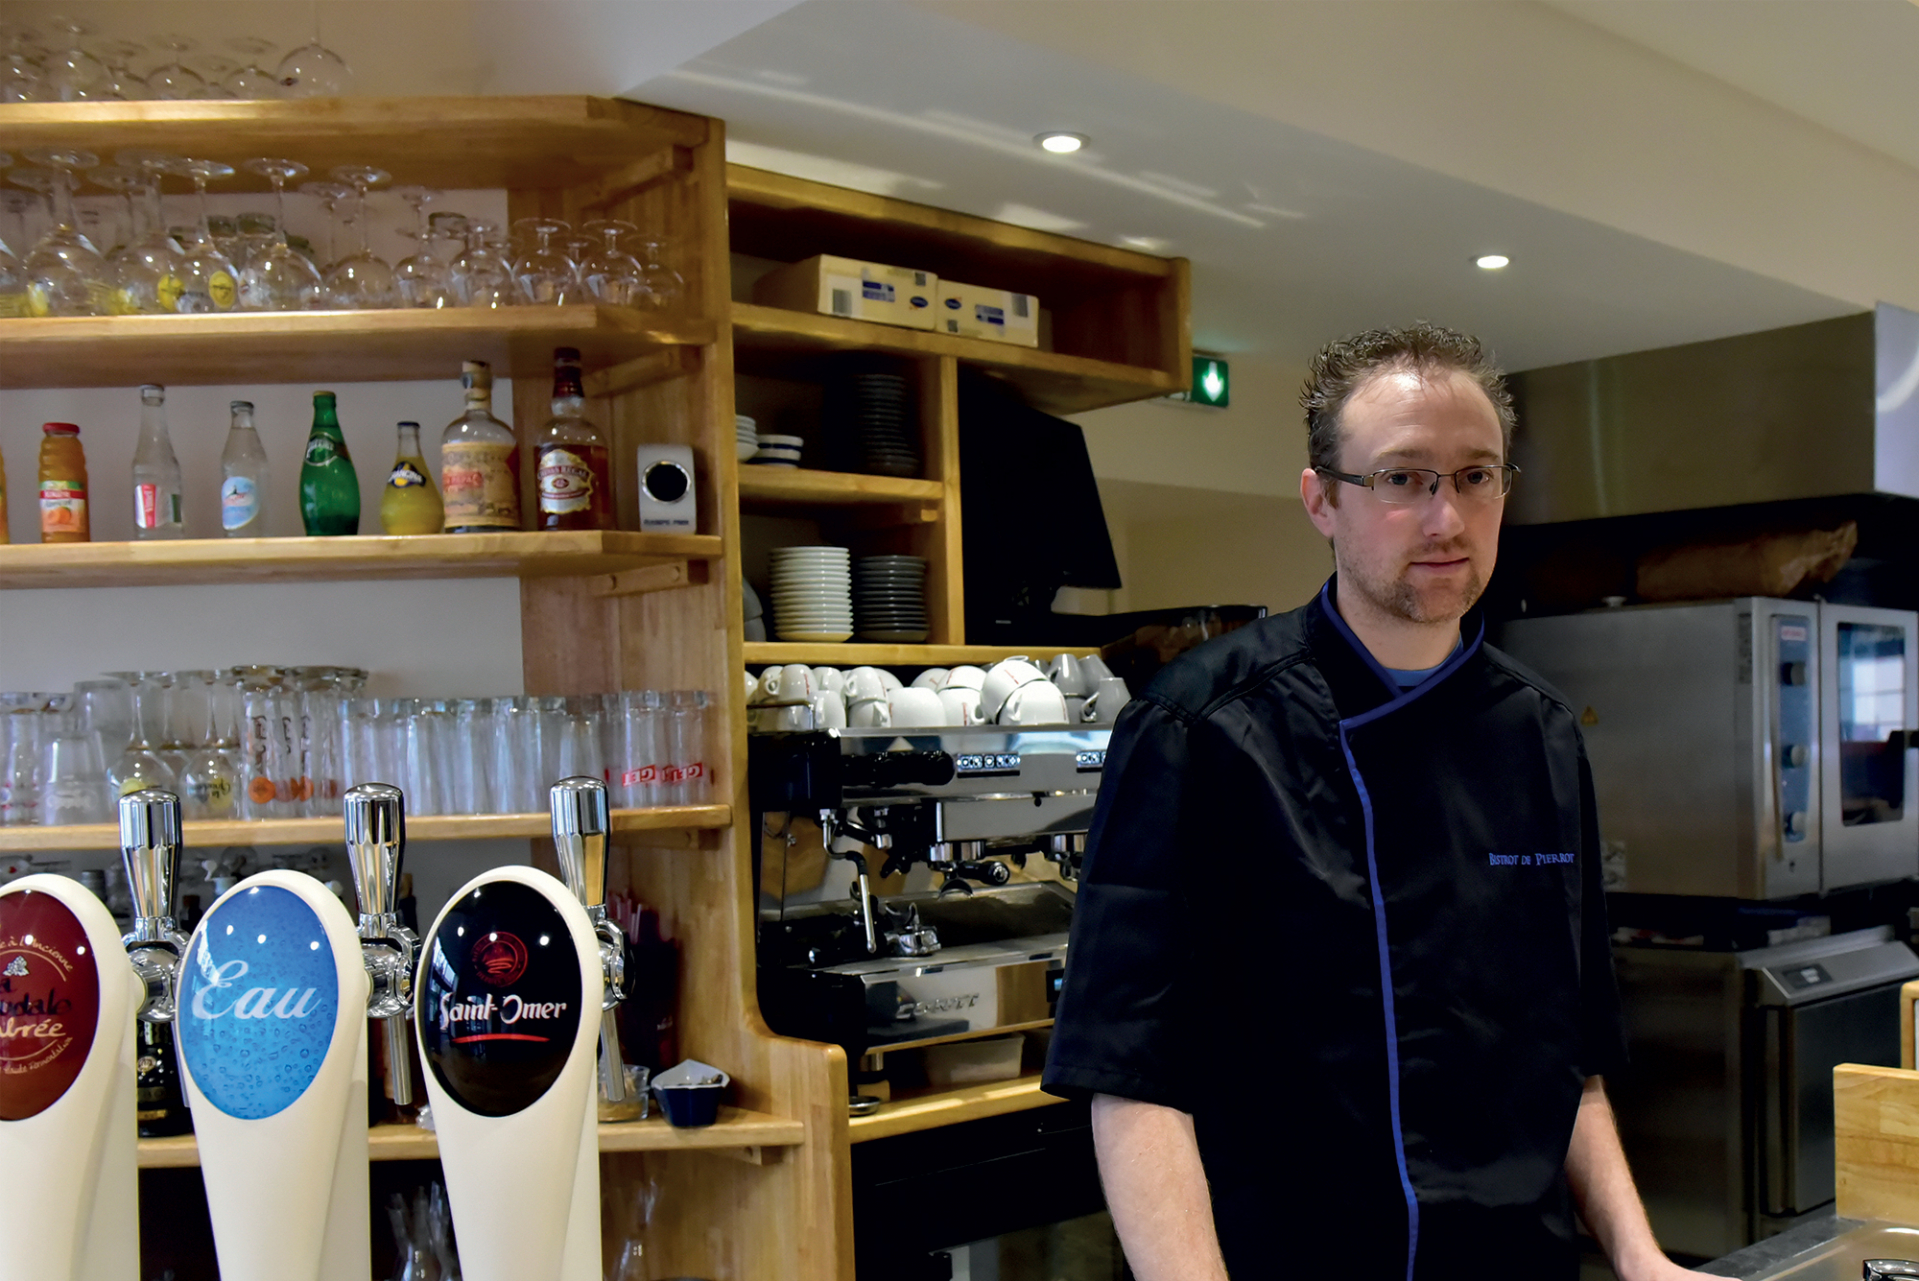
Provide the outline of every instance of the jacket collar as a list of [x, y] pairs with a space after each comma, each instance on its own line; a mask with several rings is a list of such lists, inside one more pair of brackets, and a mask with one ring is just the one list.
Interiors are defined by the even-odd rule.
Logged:
[[1329, 579], [1306, 610], [1306, 634], [1314, 659], [1331, 688], [1337, 708], [1345, 721], [1376, 719], [1429, 692], [1477, 656], [1485, 638], [1484, 611], [1476, 605], [1461, 621], [1462, 643], [1444, 663], [1415, 688], [1402, 690], [1390, 672], [1365, 647], [1334, 606], [1337, 575]]

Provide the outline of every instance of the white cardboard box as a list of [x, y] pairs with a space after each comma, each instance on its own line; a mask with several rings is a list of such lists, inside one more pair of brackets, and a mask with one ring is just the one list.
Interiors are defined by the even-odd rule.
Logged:
[[1037, 348], [1039, 337], [1039, 303], [1034, 296], [940, 280], [934, 328], [939, 332], [961, 336], [982, 338]]
[[753, 298], [759, 304], [926, 330], [934, 329], [934, 310], [939, 282], [934, 273], [826, 255], [821, 255], [774, 271], [754, 283]]

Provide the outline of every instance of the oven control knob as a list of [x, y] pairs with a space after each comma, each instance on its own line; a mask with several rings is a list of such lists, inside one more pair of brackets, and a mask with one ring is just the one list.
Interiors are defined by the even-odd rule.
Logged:
[[1806, 744], [1790, 744], [1785, 747], [1783, 752], [1784, 762], [1789, 768], [1804, 768], [1809, 764], [1810, 754]]
[[1787, 813], [1784, 818], [1784, 828], [1786, 835], [1804, 837], [1807, 833], [1807, 814], [1802, 811], [1792, 811]]
[[1781, 669], [1780, 678], [1783, 686], [1804, 686], [1808, 684], [1808, 666], [1804, 661], [1783, 662]]

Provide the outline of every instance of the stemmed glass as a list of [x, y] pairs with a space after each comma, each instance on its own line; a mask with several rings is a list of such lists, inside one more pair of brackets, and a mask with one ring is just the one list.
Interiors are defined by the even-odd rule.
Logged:
[[405, 186], [393, 190], [414, 209], [417, 229], [401, 234], [415, 240], [419, 247], [417, 252], [402, 260], [395, 268], [396, 281], [403, 302], [408, 307], [442, 309], [456, 304], [451, 277], [446, 266], [431, 252], [436, 236], [426, 207], [442, 193], [420, 186]]
[[298, 189], [299, 193], [311, 196], [318, 200], [327, 215], [325, 255], [321, 262], [322, 269], [329, 268], [338, 258], [337, 248], [338, 212], [342, 203], [354, 196], [354, 189], [342, 183], [316, 182], [303, 183]]
[[42, 71], [48, 98], [60, 101], [75, 101], [95, 98], [108, 79], [107, 68], [99, 59], [81, 47], [82, 38], [92, 32], [88, 25], [70, 18], [53, 18], [48, 23], [62, 38], [58, 42], [62, 47], [49, 55]]
[[28, 159], [47, 168], [10, 174], [13, 183], [41, 192], [47, 197], [51, 226], [29, 252], [23, 263], [28, 281], [28, 304], [31, 314], [42, 316], [107, 315], [112, 311], [112, 272], [95, 246], [76, 227], [73, 204], [74, 172], [98, 166], [98, 157], [86, 152], [37, 149], [24, 153]]
[[464, 306], [491, 309], [520, 304], [526, 300], [504, 251], [504, 244], [495, 225], [474, 220], [467, 225], [467, 248], [452, 262], [451, 273], [460, 301]]
[[6, 48], [4, 61], [0, 61], [0, 103], [42, 102], [49, 95], [36, 60], [46, 57], [46, 51], [38, 46], [36, 33], [19, 24], [9, 24], [0, 28], [0, 40], [4, 41]]
[[173, 54], [172, 60], [148, 72], [146, 80], [151, 97], [160, 100], [179, 100], [193, 98], [205, 87], [205, 80], [184, 62], [184, 55], [197, 49], [197, 42], [185, 36], [170, 34], [154, 37], [153, 44]]
[[644, 285], [644, 269], [639, 261], [619, 247], [620, 238], [638, 231], [632, 223], [618, 220], [596, 220], [586, 224], [584, 230], [603, 238], [603, 243], [586, 254], [581, 263], [580, 272], [587, 289], [595, 300], [611, 305], [633, 307], [640, 305], [640, 293]]
[[130, 70], [131, 62], [145, 53], [145, 46], [136, 41], [124, 39], [110, 39], [95, 42], [93, 49], [106, 68], [106, 78], [90, 97], [109, 100], [138, 100], [148, 98], [151, 92], [146, 82]]
[[205, 82], [188, 96], [196, 100], [235, 100], [240, 96], [226, 84], [227, 79], [234, 75], [242, 68], [230, 59], [216, 55], [206, 55], [196, 60], [195, 69]]
[[514, 265], [514, 274], [527, 301], [534, 304], [561, 305], [579, 300], [580, 288], [577, 264], [551, 243], [553, 236], [571, 229], [566, 221], [550, 218], [530, 218], [517, 221], [513, 227], [534, 241]]
[[670, 243], [658, 237], [644, 237], [635, 241], [643, 268], [643, 287], [636, 305], [647, 309], [668, 310], [678, 305], [684, 292], [684, 280], [679, 274], [666, 265], [664, 260]]
[[106, 673], [127, 683], [131, 690], [130, 735], [124, 749], [108, 769], [108, 782], [116, 796], [147, 788], [175, 789], [177, 775], [156, 749], [164, 736], [165, 704], [160, 673], [125, 671]]
[[351, 82], [353, 73], [344, 58], [322, 45], [318, 25], [318, 5], [315, 5], [315, 33], [310, 41], [288, 52], [279, 64], [278, 77], [287, 97], [300, 98], [337, 96], [343, 93]]
[[[24, 268], [4, 239], [0, 239], [0, 319], [28, 314], [28, 294]], [[0, 151], [0, 169], [11, 167], [13, 163], [11, 155]]]
[[181, 290], [181, 250], [168, 231], [161, 193], [162, 176], [185, 160], [153, 151], [129, 149], [115, 152], [116, 165], [137, 170], [143, 178], [137, 188], [145, 206], [145, 225], [116, 260], [117, 305], [122, 314], [171, 314], [177, 311]]
[[305, 256], [291, 249], [286, 237], [285, 183], [304, 177], [308, 167], [290, 159], [258, 158], [244, 161], [244, 168], [271, 181], [275, 193], [277, 212], [277, 233], [249, 262], [241, 278], [241, 307], [250, 310], [302, 310], [320, 305], [321, 276]]
[[113, 247], [106, 252], [108, 262], [117, 267], [133, 243], [138, 237], [139, 227], [135, 194], [144, 187], [146, 180], [145, 174], [130, 165], [101, 165], [89, 171], [86, 177], [92, 185], [120, 194], [124, 204], [124, 231], [118, 235]]
[[381, 309], [397, 306], [398, 300], [393, 268], [370, 251], [366, 197], [369, 189], [387, 182], [391, 175], [374, 167], [346, 165], [330, 170], [332, 178], [352, 186], [357, 195], [354, 219], [359, 227], [359, 250], [333, 263], [326, 273], [325, 284], [331, 306], [344, 309]]
[[238, 280], [233, 264], [215, 243], [210, 226], [207, 187], [209, 180], [229, 178], [234, 172], [232, 166], [206, 159], [188, 159], [177, 162], [170, 171], [194, 180], [200, 213], [180, 257], [181, 290], [176, 309], [183, 313], [227, 312], [234, 310], [238, 302]]
[[224, 84], [228, 91], [240, 99], [253, 100], [275, 99], [283, 96], [283, 87], [275, 74], [262, 68], [262, 62], [275, 46], [273, 42], [260, 37], [244, 36], [227, 40], [226, 47], [242, 55], [246, 64], [225, 78]]

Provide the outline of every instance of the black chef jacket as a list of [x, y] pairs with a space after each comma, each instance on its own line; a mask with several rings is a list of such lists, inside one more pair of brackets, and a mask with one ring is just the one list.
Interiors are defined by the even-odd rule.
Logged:
[[1122, 715], [1113, 732], [1080, 891], [1044, 1087], [1068, 1096], [1102, 1093], [1176, 1107], [1192, 1114], [1224, 1257], [1234, 1281], [1331, 1278], [1558, 1281], [1578, 1273], [1571, 1207], [1563, 1166], [1585, 1077], [1616, 1069], [1625, 1053], [1604, 908], [1591, 780], [1575, 717], [1550, 687], [1484, 642], [1478, 613], [1463, 620], [1461, 647], [1418, 686], [1403, 691], [1337, 616], [1330, 583], [1310, 605], [1223, 636], [1168, 667]]

